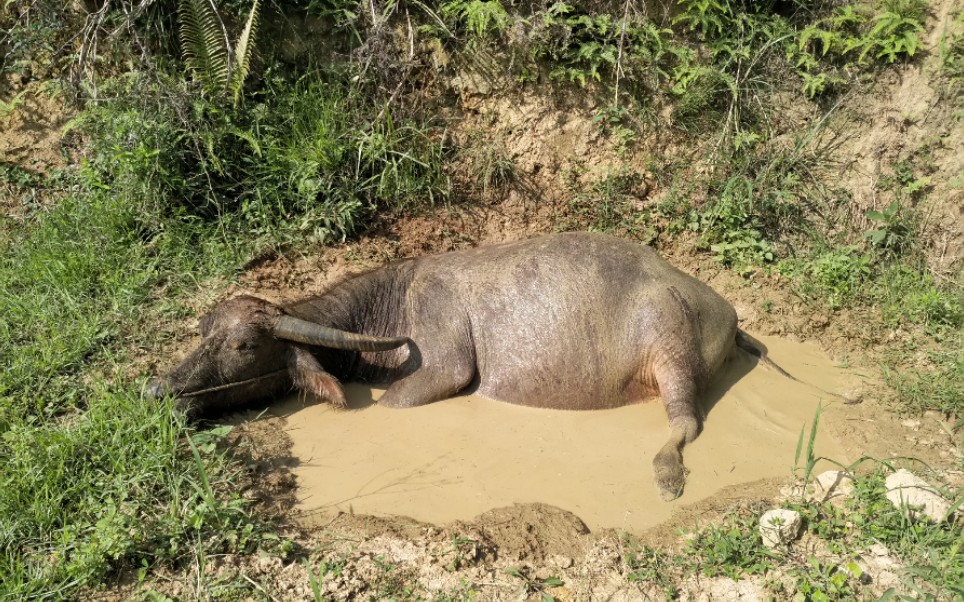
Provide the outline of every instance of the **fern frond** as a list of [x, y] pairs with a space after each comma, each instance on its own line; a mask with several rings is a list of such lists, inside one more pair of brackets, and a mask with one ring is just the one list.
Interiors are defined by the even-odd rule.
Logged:
[[195, 72], [209, 91], [216, 92], [224, 89], [227, 85], [231, 68], [228, 50], [227, 33], [212, 0], [181, 0], [178, 7], [178, 15], [180, 23], [180, 35], [183, 54], [188, 67]]
[[250, 70], [250, 63], [253, 50], [253, 41], [257, 28], [259, 16], [260, 0], [255, 0], [251, 8], [247, 21], [235, 47], [234, 62], [231, 85], [231, 92], [235, 106], [239, 102], [244, 83]]

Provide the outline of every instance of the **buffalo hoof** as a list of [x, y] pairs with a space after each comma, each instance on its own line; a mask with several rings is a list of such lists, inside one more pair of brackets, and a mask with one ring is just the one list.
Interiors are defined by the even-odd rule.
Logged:
[[662, 450], [655, 458], [653, 464], [656, 484], [664, 501], [672, 501], [679, 497], [682, 493], [685, 483], [686, 471], [682, 463], [682, 456], [679, 452]]

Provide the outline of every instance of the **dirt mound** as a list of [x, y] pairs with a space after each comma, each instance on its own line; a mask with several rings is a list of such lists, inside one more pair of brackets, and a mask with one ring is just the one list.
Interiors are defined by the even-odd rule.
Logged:
[[482, 541], [490, 542], [501, 558], [518, 561], [541, 562], [555, 556], [574, 558], [584, 553], [590, 531], [580, 518], [569, 512], [546, 504], [518, 504], [511, 507], [494, 509], [484, 513], [470, 523], [456, 523], [449, 527], [455, 531], [469, 533], [478, 532]]

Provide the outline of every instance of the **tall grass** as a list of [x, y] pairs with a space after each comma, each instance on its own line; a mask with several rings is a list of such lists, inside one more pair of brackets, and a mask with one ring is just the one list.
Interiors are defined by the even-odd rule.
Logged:
[[224, 455], [211, 450], [197, 463], [187, 448], [183, 418], [169, 403], [146, 403], [135, 388], [125, 385], [99, 384], [86, 395], [88, 410], [75, 421], [56, 423], [24, 423], [12, 426], [5, 432], [0, 447], [4, 460], [0, 473], [0, 597], [7, 599], [66, 597], [79, 588], [96, 584], [121, 567], [151, 566], [158, 561], [178, 563], [189, 561], [201, 541], [207, 550], [243, 549], [253, 542], [256, 529], [227, 481], [237, 481], [236, 468]]
[[153, 220], [185, 215], [254, 237], [263, 243], [299, 241], [329, 242], [355, 233], [380, 212], [408, 210], [437, 202], [448, 195], [448, 181], [442, 170], [444, 148], [440, 136], [412, 122], [396, 121], [388, 109], [375, 106], [354, 88], [336, 76], [315, 72], [298, 78], [268, 77], [261, 91], [236, 109], [214, 101], [202, 102], [188, 83], [169, 76], [133, 74], [107, 88], [114, 98], [97, 106], [76, 123], [98, 146], [87, 171], [98, 185], [127, 191]]

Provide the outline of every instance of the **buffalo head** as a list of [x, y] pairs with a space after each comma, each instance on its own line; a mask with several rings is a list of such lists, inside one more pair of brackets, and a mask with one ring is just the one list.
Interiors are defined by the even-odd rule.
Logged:
[[147, 392], [154, 397], [169, 395], [177, 397], [191, 419], [242, 406], [252, 401], [269, 398], [296, 389], [315, 395], [336, 405], [343, 406], [345, 402], [342, 388], [337, 379], [325, 370], [311, 351], [311, 346], [352, 351], [382, 351], [396, 348], [408, 343], [405, 337], [377, 337], [347, 332], [287, 315], [282, 306], [251, 296], [240, 296], [221, 303], [200, 320], [201, 345], [167, 375], [151, 383]]

